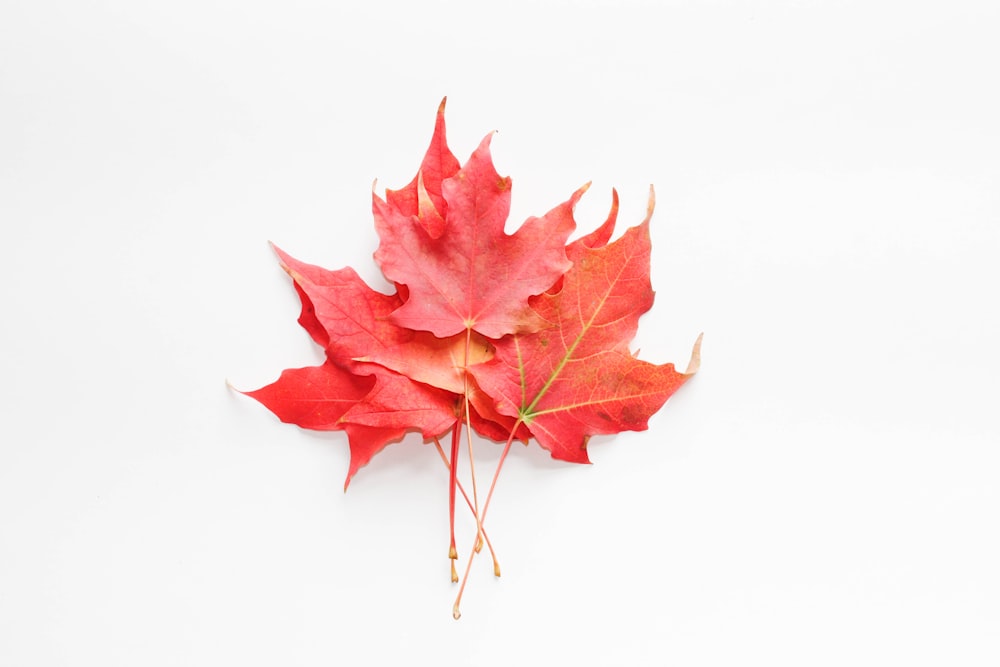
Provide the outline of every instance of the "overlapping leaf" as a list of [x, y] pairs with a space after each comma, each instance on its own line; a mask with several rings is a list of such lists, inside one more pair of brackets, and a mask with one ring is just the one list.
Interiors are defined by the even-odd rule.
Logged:
[[388, 444], [400, 440], [405, 434], [406, 428], [380, 427], [346, 422], [342, 417], [367, 397], [376, 384], [374, 377], [355, 375], [328, 361], [320, 366], [285, 370], [277, 381], [260, 389], [245, 393], [262, 403], [284, 422], [315, 430], [345, 430], [348, 435], [351, 456], [349, 470], [345, 482], [345, 490], [356, 472]]
[[426, 189], [428, 181], [421, 172], [417, 178], [418, 212], [398, 208], [372, 194], [375, 223], [381, 242], [374, 256], [387, 278], [408, 288], [410, 298], [391, 316], [395, 323], [411, 329], [428, 331], [442, 338], [472, 330], [493, 339], [515, 332], [534, 330], [541, 325], [527, 305], [527, 299], [548, 289], [569, 267], [564, 245], [574, 226], [571, 207], [583, 192], [577, 192], [572, 200], [539, 218], [529, 218], [512, 236], [503, 232], [510, 205], [511, 180], [500, 176], [494, 168], [489, 150], [491, 136], [487, 136], [459, 172], [441, 182], [441, 199], [438, 204]]
[[652, 306], [653, 294], [649, 280], [649, 219], [654, 204], [651, 192], [648, 218], [610, 245], [604, 245], [613, 230], [604, 225], [596, 233], [570, 245], [573, 266], [565, 275], [557, 291], [531, 299], [534, 310], [551, 326], [532, 334], [515, 334], [497, 342], [494, 360], [471, 369], [482, 391], [496, 399], [498, 412], [523, 421], [536, 439], [558, 459], [582, 463], [588, 461], [586, 446], [589, 435], [646, 429], [648, 419], [697, 369], [697, 347], [687, 372], [677, 372], [672, 364], [656, 365], [639, 360], [629, 352], [628, 345], [636, 331], [639, 316]]
[[299, 322], [317, 343], [325, 348], [328, 361], [320, 367], [287, 371], [273, 384], [248, 394], [261, 402], [284, 421], [317, 430], [346, 430], [350, 441], [351, 461], [347, 484], [356, 471], [387, 444], [400, 439], [409, 430], [418, 430], [425, 438], [440, 434], [453, 425], [458, 411], [456, 395], [388, 370], [381, 366], [354, 360], [383, 348], [394, 346], [411, 339], [415, 334], [392, 323], [387, 317], [401, 304], [400, 296], [382, 294], [370, 289], [351, 268], [331, 271], [299, 261], [275, 247], [283, 266], [292, 278], [302, 303]]

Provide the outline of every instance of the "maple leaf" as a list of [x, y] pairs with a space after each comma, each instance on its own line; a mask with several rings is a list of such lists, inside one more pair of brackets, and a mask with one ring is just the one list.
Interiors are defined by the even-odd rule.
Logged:
[[349, 267], [333, 271], [297, 260], [272, 244], [283, 268], [293, 280], [295, 288], [302, 302], [302, 311], [299, 321], [315, 341], [326, 349], [329, 358], [342, 366], [355, 367], [355, 358], [362, 357], [382, 348], [392, 347], [412, 339], [415, 332], [397, 326], [389, 320], [389, 315], [403, 303], [398, 294], [388, 295], [373, 290]]
[[405, 435], [406, 428], [348, 424], [343, 421], [344, 414], [370, 393], [376, 382], [374, 377], [355, 375], [328, 361], [320, 366], [284, 370], [277, 381], [257, 390], [242, 393], [257, 400], [274, 413], [281, 421], [314, 430], [345, 430], [348, 435], [351, 456], [348, 473], [344, 485], [345, 490], [356, 472], [388, 444], [399, 440]]
[[355, 360], [375, 350], [410, 340], [416, 332], [397, 327], [387, 317], [401, 302], [399, 295], [386, 295], [373, 290], [350, 268], [333, 271], [299, 261], [272, 244], [285, 270], [291, 276], [302, 306], [299, 322], [316, 343], [326, 348], [327, 362], [320, 366], [286, 371], [272, 384], [252, 392], [243, 392], [262, 403], [283, 421], [316, 430], [345, 430], [349, 438], [351, 461], [345, 484], [346, 488], [354, 474], [389, 443], [400, 440], [407, 430], [418, 430], [426, 439], [446, 432], [457, 420], [458, 396], [391, 371], [381, 366]]
[[315, 430], [338, 430], [342, 428], [341, 418], [346, 412], [371, 391], [375, 384], [375, 377], [355, 375], [328, 361], [319, 366], [284, 370], [278, 380], [257, 390], [242, 393], [256, 399], [267, 407], [284, 422], [298, 425], [304, 428]]
[[639, 316], [651, 307], [654, 295], [649, 282], [649, 243], [648, 227], [654, 201], [651, 190], [647, 217], [641, 224], [626, 231], [622, 237], [610, 245], [604, 245], [612, 230], [601, 228], [597, 233], [571, 245], [572, 268], [564, 275], [557, 293], [548, 292], [531, 300], [533, 308], [551, 327], [529, 334], [515, 334], [497, 342], [494, 360], [469, 369], [485, 393], [495, 398], [497, 410], [524, 423], [539, 443], [557, 459], [582, 463], [589, 462], [585, 446], [590, 435], [646, 429], [648, 418], [697, 370], [699, 354], [697, 343], [687, 371], [681, 374], [672, 364], [656, 365], [636, 359], [627, 348], [636, 331]]
[[[396, 325], [387, 317], [403, 302], [399, 295], [386, 295], [371, 289], [350, 267], [334, 271], [302, 262], [273, 246], [288, 274], [292, 277], [303, 306], [300, 322], [319, 344], [325, 345], [328, 359], [359, 374], [372, 375], [378, 380], [371, 392], [343, 415], [343, 420], [372, 426], [418, 428], [426, 438], [438, 435], [451, 427], [455, 420], [457, 394], [462, 389], [429, 382], [431, 372], [443, 373], [444, 358], [437, 363], [416, 358], [417, 365], [403, 368], [401, 372], [387, 372], [383, 367], [366, 362], [373, 356], [386, 349], [395, 350], [422, 334]], [[487, 356], [475, 356], [476, 361], [485, 360]], [[421, 377], [420, 370], [429, 374]]]
[[[487, 136], [460, 170], [440, 182], [441, 198], [437, 204], [426, 185], [434, 182], [421, 172], [416, 179], [417, 211], [413, 211], [411, 196], [389, 198], [388, 203], [373, 193], [373, 215], [381, 242], [374, 256], [387, 278], [408, 288], [409, 297], [392, 316], [393, 322], [411, 329], [427, 330], [441, 339], [470, 330], [494, 339], [516, 332], [533, 330], [542, 324], [527, 306], [527, 299], [548, 289], [570, 267], [565, 252], [565, 242], [575, 227], [571, 209], [586, 187], [541, 218], [531, 217], [511, 236], [503, 232], [510, 205], [511, 180], [496, 173], [489, 150], [491, 135]], [[445, 140], [441, 110], [432, 148]], [[404, 209], [393, 205], [392, 200], [404, 200]]]

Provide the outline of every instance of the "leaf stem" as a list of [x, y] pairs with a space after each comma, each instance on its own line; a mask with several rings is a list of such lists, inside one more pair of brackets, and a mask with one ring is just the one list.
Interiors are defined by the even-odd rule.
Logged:
[[[478, 517], [478, 523], [481, 531], [487, 511], [503, 464], [509, 452], [517, 430], [523, 421], [519, 418], [512, 428], [499, 460], [491, 482], [490, 489], [481, 512]], [[458, 593], [453, 606], [453, 617], [457, 620], [461, 617], [460, 604], [469, 576], [476, 552], [474, 548], [469, 555]], [[494, 558], [494, 573], [498, 578], [500, 574], [499, 566]]]
[[[494, 571], [499, 577], [500, 567], [489, 537], [484, 528], [482, 532], [486, 544], [494, 563]], [[441, 459], [448, 469], [452, 467], [438, 438], [434, 437], [433, 441]], [[460, 481], [456, 480], [458, 490], [461, 494], [471, 512], [475, 515], [475, 511], [472, 502]], [[458, 579], [456, 573], [455, 579], [456, 583]]]
[[[449, 503], [450, 537], [449, 558], [451, 562], [451, 582], [458, 582], [458, 577], [455, 563], [458, 557], [455, 539], [455, 513], [456, 487], [458, 483], [455, 462], [457, 461], [460, 438], [460, 422], [456, 421], [452, 430], [451, 459], [448, 463], [449, 471]], [[435, 436], [435, 442], [439, 450], [442, 450], [438, 440]], [[443, 457], [443, 449], [441, 452]]]
[[[522, 423], [522, 419], [518, 419], [513, 426], [509, 437], [499, 458], [483, 508], [480, 518], [480, 525], [485, 521], [486, 513], [489, 507], [501, 469], [509, 452], [517, 430]], [[495, 576], [499, 576], [499, 571], [497, 571]]]

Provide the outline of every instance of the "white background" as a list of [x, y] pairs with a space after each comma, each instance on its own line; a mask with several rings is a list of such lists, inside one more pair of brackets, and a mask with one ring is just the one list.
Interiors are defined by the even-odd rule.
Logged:
[[[477, 3], [7, 2], [0, 5], [0, 318], [0, 663], [7, 665], [311, 665], [431, 662], [442, 665], [558, 664], [789, 665], [995, 665], [1000, 663], [1000, 481], [998, 263], [1000, 248], [1000, 13], [993, 2], [591, 2]], [[507, 463], [487, 525], [505, 571], [493, 581], [488, 559], [477, 560], [459, 623], [452, 620], [447, 551], [447, 474], [433, 450], [414, 440], [385, 450], [341, 493], [349, 457], [344, 434], [314, 434], [281, 424], [260, 405], [224, 387], [257, 388], [288, 367], [317, 363], [321, 354], [296, 324], [297, 299], [266, 242], [329, 268], [351, 265], [380, 290], [370, 209], [370, 183], [399, 188], [414, 175], [445, 94], [451, 146], [462, 161], [490, 130], [498, 170], [514, 178], [512, 225], [552, 207], [589, 179], [595, 183], [577, 210], [585, 230], [603, 220], [613, 186], [621, 192], [623, 224], [641, 220], [649, 182], [658, 188], [652, 236], [655, 309], [642, 320], [638, 346], [648, 361], [685, 363], [696, 334], [705, 331], [702, 371], [651, 422], [650, 431], [593, 440], [593, 467], [558, 464], [535, 446], [516, 449]], [[498, 446], [480, 443], [481, 472], [497, 459]], [[467, 554], [472, 522], [462, 513], [460, 551]]]

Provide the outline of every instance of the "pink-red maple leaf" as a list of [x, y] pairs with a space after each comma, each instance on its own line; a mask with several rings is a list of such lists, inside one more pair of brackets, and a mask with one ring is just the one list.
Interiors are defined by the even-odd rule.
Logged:
[[[440, 181], [441, 195], [438, 201], [426, 187], [434, 181], [422, 172], [417, 176], [417, 211], [413, 210], [409, 185], [406, 197], [390, 197], [388, 202], [372, 194], [375, 223], [381, 242], [374, 256], [385, 276], [409, 289], [409, 299], [391, 316], [394, 322], [409, 329], [426, 330], [441, 338], [472, 330], [494, 340], [510, 333], [533, 330], [540, 325], [527, 305], [527, 299], [548, 289], [569, 267], [564, 244], [575, 226], [571, 209], [582, 194], [582, 188], [569, 201], [540, 218], [530, 217], [512, 236], [503, 231], [510, 207], [511, 180], [496, 173], [489, 150], [489, 134], [458, 172]], [[444, 142], [443, 106], [439, 113], [432, 149]], [[394, 207], [393, 200], [402, 200], [406, 208]], [[434, 175], [446, 176], [449, 168]]]

